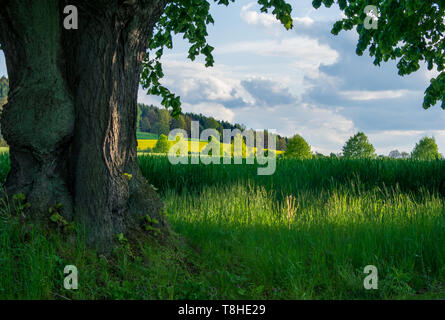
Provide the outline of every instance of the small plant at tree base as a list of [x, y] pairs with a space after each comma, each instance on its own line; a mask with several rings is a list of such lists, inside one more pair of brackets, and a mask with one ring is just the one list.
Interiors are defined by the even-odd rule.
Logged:
[[124, 259], [128, 259], [126, 258], [129, 257], [134, 260], [136, 257], [131, 247], [129, 240], [125, 237], [123, 233], [119, 233], [117, 234], [116, 235], [116, 239], [119, 245], [114, 248], [113, 252], [117, 255]]
[[130, 180], [134, 177], [132, 175], [128, 173], [124, 173], [124, 177], [129, 181], [132, 181]]
[[65, 218], [61, 215], [61, 211], [63, 207], [63, 205], [62, 204], [58, 204], [49, 209], [50, 218], [49, 218], [51, 222], [52, 222], [59, 228], [66, 232], [69, 231], [73, 230], [74, 226], [74, 222], [68, 223]]
[[123, 233], [120, 233], [116, 235], [116, 238], [119, 243], [124, 244], [128, 243], [128, 239], [124, 237], [126, 236], [123, 235]]
[[145, 215], [142, 220], [142, 228], [146, 231], [150, 233], [153, 233], [155, 236], [161, 233], [160, 228], [156, 227], [156, 225], [159, 225], [159, 221], [157, 219], [153, 218], [152, 219], [149, 215]]
[[27, 202], [25, 194], [21, 193], [20, 193], [13, 195], [12, 199], [14, 212], [16, 212], [20, 217], [24, 218], [26, 217], [24, 212], [25, 212], [26, 209], [30, 208], [30, 203]]

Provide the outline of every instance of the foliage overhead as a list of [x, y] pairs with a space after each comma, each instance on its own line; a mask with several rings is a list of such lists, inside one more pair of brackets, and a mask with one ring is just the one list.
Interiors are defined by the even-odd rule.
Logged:
[[442, 156], [439, 152], [438, 147], [435, 141], [434, 137], [424, 137], [417, 143], [411, 155], [412, 159], [419, 160], [433, 160], [440, 159], [443, 157]]
[[346, 143], [343, 148], [343, 157], [350, 159], [371, 158], [375, 158], [375, 150], [373, 146], [369, 141], [366, 135], [362, 132], [358, 132], [358, 133], [350, 138]]
[[301, 159], [311, 159], [312, 157], [311, 149], [310, 145], [306, 142], [304, 138], [297, 134], [294, 137], [290, 138], [287, 147], [285, 154], [286, 157], [291, 157]]
[[[427, 109], [442, 100], [441, 108], [445, 109], [445, 11], [445, 0], [416, 1], [412, 0], [337, 0], [336, 2], [345, 15], [343, 19], [335, 23], [331, 32], [337, 36], [341, 30], [350, 30], [355, 26], [359, 36], [356, 53], [361, 56], [368, 48], [370, 56], [375, 58], [374, 64], [379, 66], [382, 61], [397, 60], [398, 73], [402, 76], [410, 74], [420, 69], [420, 62], [424, 61], [429, 71], [435, 69], [440, 73], [437, 77], [431, 79], [430, 85], [425, 92], [423, 107]], [[369, 5], [375, 5], [378, 9], [378, 24], [377, 29], [365, 29], [364, 22], [367, 16], [364, 8]], [[335, 0], [313, 0], [313, 7], [318, 8], [323, 4], [327, 7], [331, 7]]]
[[[210, 13], [210, 4], [211, 0], [175, 0], [169, 1], [165, 9], [164, 13], [158, 21], [149, 44], [149, 50], [144, 61], [141, 76], [141, 83], [144, 89], [148, 89], [148, 93], [162, 97], [162, 105], [167, 108], [171, 108], [173, 117], [178, 116], [181, 111], [180, 104], [181, 106], [180, 98], [159, 82], [164, 75], [161, 62], [161, 58], [164, 52], [164, 48], [172, 49], [173, 45], [173, 35], [182, 34], [184, 39], [188, 41], [190, 45], [188, 58], [193, 61], [200, 55], [205, 56], [205, 64], [207, 68], [214, 65], [214, 59], [212, 53], [214, 48], [207, 43], [207, 25], [215, 23]], [[292, 8], [285, 0], [257, 0], [261, 7], [261, 11], [266, 13], [271, 10], [278, 20], [283, 24], [286, 29], [290, 29], [293, 27], [291, 14]], [[228, 6], [230, 2], [234, 2], [234, 0], [214, 0], [216, 4]]]

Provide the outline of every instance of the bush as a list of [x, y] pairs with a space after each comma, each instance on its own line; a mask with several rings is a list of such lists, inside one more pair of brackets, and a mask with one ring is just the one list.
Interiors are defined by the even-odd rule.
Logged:
[[358, 132], [357, 134], [351, 137], [346, 143], [343, 148], [343, 156], [348, 159], [359, 159], [364, 158], [371, 159], [376, 157], [375, 150], [373, 146], [369, 141], [366, 135], [362, 132]]
[[155, 149], [154, 147], [153, 152], [158, 153], [167, 154], [169, 150], [170, 146], [170, 144], [166, 135], [162, 134], [161, 134], [159, 139], [156, 144]]
[[304, 138], [297, 134], [289, 140], [285, 154], [286, 157], [289, 157], [301, 159], [310, 159], [312, 158], [311, 147], [305, 140]]
[[417, 143], [411, 155], [412, 159], [419, 160], [432, 160], [441, 159], [443, 155], [439, 154], [438, 147], [435, 141], [434, 137], [430, 138], [428, 137], [424, 137]]

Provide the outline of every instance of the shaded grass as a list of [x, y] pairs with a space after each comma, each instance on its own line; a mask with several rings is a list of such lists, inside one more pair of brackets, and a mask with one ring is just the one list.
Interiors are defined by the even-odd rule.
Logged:
[[[189, 256], [191, 251], [174, 237], [168, 244], [160, 244], [154, 240], [130, 246], [124, 243], [116, 243], [116, 248], [112, 255], [106, 257], [86, 248], [85, 239], [80, 227], [66, 235], [52, 228], [43, 228], [24, 223], [15, 215], [10, 215], [3, 209], [0, 215], [0, 299], [207, 299], [212, 298], [211, 290], [199, 284], [204, 282]], [[63, 270], [66, 265], [75, 265], [79, 272], [79, 290], [64, 290], [63, 285], [64, 277]]]
[[277, 158], [277, 168], [275, 174], [268, 176], [258, 176], [257, 171], [258, 165], [171, 165], [166, 157], [155, 157], [148, 155], [139, 157], [140, 166], [145, 177], [162, 192], [166, 190], [174, 190], [180, 193], [184, 191], [188, 193], [199, 192], [205, 187], [231, 185], [238, 182], [248, 185], [262, 186], [269, 191], [273, 191], [278, 200], [297, 191], [310, 190], [321, 192], [333, 191], [342, 186], [346, 186], [358, 194], [377, 187], [384, 191], [396, 187], [403, 193], [417, 194], [423, 190], [430, 192], [438, 192], [442, 183], [445, 179], [445, 161], [387, 160], [364, 160], [324, 159], [300, 160], [296, 159]]

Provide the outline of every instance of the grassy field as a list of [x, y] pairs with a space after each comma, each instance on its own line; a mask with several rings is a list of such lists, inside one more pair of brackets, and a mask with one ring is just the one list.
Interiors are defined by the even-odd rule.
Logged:
[[[0, 298], [56, 298], [93, 299], [98, 298], [125, 299], [332, 299], [445, 298], [445, 205], [438, 193], [445, 173], [445, 163], [441, 161], [426, 162], [387, 160], [279, 160], [276, 173], [271, 176], [257, 176], [255, 165], [171, 165], [165, 157], [141, 156], [140, 163], [143, 173], [158, 190], [165, 203], [167, 218], [177, 235], [169, 244], [143, 243], [136, 249], [122, 242], [111, 257], [100, 256], [85, 247], [81, 228], [69, 236], [24, 225], [11, 212], [20, 211], [20, 201], [12, 200], [2, 205], [0, 217]], [[79, 291], [71, 292], [63, 290], [63, 265], [74, 264], [79, 268]], [[365, 265], [376, 265], [379, 273], [379, 290], [365, 290], [363, 285]], [[0, 179], [4, 179], [8, 170], [8, 158], [6, 154], [0, 158]]]
[[140, 140], [156, 140], [160, 137], [156, 134], [152, 133], [142, 132], [138, 131], [137, 134], [137, 139]]

